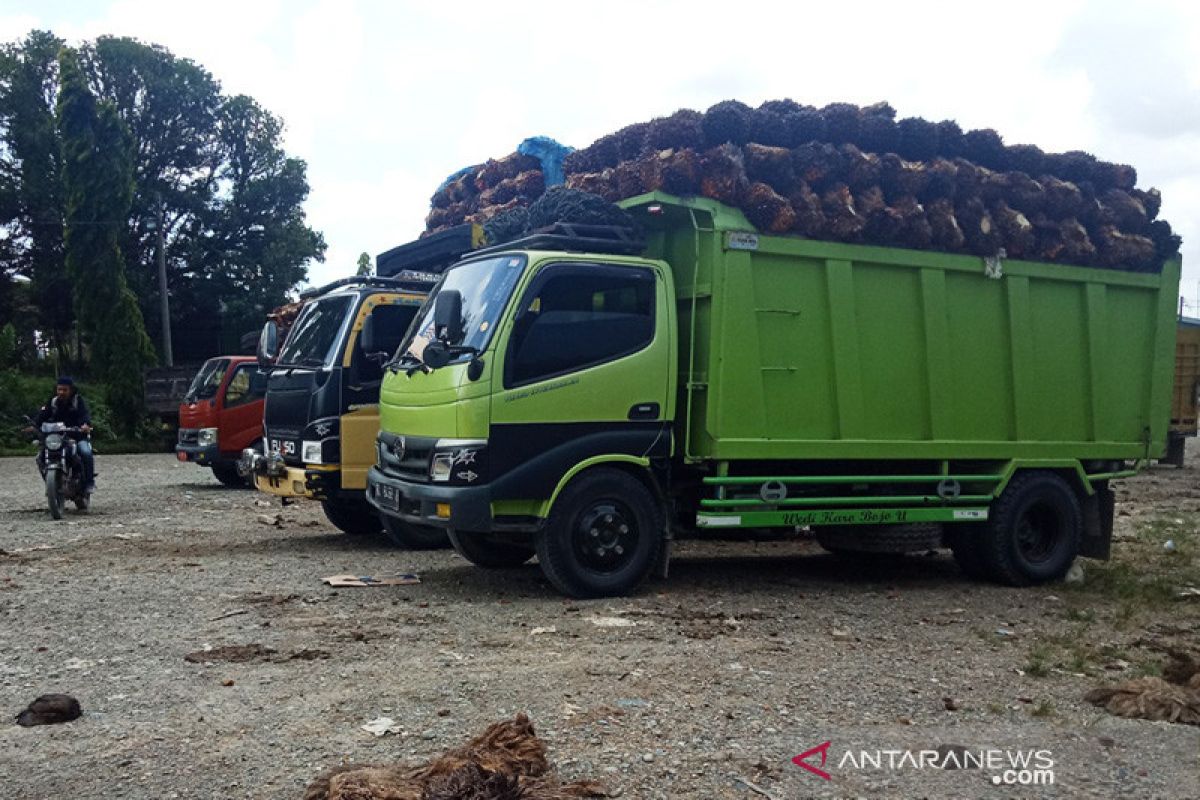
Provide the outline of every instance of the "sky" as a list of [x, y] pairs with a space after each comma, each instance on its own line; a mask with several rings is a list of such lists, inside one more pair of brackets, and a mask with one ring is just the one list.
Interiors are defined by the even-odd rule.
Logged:
[[209, 69], [227, 94], [247, 93], [284, 120], [286, 151], [307, 161], [311, 192], [305, 212], [329, 244], [326, 262], [310, 266], [310, 282], [320, 283], [353, 273], [360, 252], [375, 255], [418, 236], [434, 190], [445, 176], [464, 166], [507, 155], [527, 136], [546, 135], [578, 148], [627, 124], [732, 98], [752, 104], [787, 97], [806, 104], [888, 102], [903, 116], [957, 120], [963, 128], [994, 127], [1009, 144], [1033, 143], [1048, 151], [1087, 150], [1106, 160], [1135, 165], [1141, 186], [1163, 192], [1162, 216], [1184, 237], [1184, 294], [1192, 316], [1200, 316], [1200, 75], [1200, 4], [1165, 0], [1135, 3], [1094, 0], [1015, 0], [992, 4], [916, 0], [839, 4], [649, 0], [594, 2], [405, 2], [398, 0], [209, 0], [201, 4], [153, 0], [83, 0], [75, 2], [0, 0], [0, 41], [16, 40], [34, 28], [48, 29], [72, 43], [110, 33], [158, 44]]

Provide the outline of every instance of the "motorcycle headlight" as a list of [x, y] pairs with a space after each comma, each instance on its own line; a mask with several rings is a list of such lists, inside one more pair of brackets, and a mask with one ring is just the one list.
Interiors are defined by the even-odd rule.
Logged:
[[301, 454], [301, 460], [306, 463], [313, 464], [322, 464], [322, 443], [319, 441], [306, 441], [302, 441]]
[[197, 444], [203, 447], [212, 446], [218, 444], [218, 428], [199, 428], [197, 436]]
[[46, 436], [45, 445], [48, 450], [60, 450], [63, 446], [63, 434], [50, 434]]
[[430, 477], [432, 481], [439, 482], [444, 482], [449, 481], [454, 462], [454, 454], [447, 452], [435, 453], [432, 459], [430, 467]]

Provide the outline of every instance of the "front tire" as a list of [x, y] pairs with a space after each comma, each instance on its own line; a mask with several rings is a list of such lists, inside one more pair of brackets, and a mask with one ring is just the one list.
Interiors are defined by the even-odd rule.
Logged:
[[344, 533], [354, 536], [368, 536], [378, 534], [382, 528], [379, 517], [371, 506], [364, 500], [338, 500], [328, 499], [321, 501], [323, 510], [328, 520], [337, 528]]
[[1064, 479], [1051, 472], [1035, 471], [1017, 474], [991, 508], [990, 518], [975, 543], [980, 563], [995, 581], [1014, 586], [1038, 584], [1059, 580], [1064, 576], [1078, 554], [1083, 524], [1082, 510], [1076, 494]]
[[448, 531], [450, 542], [458, 554], [475, 566], [488, 569], [509, 569], [519, 567], [526, 563], [536, 554], [535, 547], [512, 543], [496, 541], [488, 538], [486, 534], [462, 534], [452, 529]]
[[413, 550], [424, 550], [445, 548], [449, 543], [446, 532], [435, 527], [411, 524], [379, 512], [378, 516], [382, 524], [383, 529], [392, 543], [398, 547]]
[[218, 481], [225, 486], [231, 488], [247, 488], [247, 480], [238, 474], [236, 464], [221, 463], [211, 464], [211, 470]]
[[58, 469], [48, 469], [45, 476], [46, 497], [49, 511], [53, 520], [61, 520], [64, 512], [65, 503], [61, 489], [61, 476]]
[[541, 568], [549, 581], [564, 594], [579, 598], [625, 595], [634, 590], [648, 577], [662, 553], [664, 521], [656, 499], [641, 482], [622, 470], [601, 467], [581, 473], [566, 487], [555, 503], [545, 527], [536, 538], [536, 550]]

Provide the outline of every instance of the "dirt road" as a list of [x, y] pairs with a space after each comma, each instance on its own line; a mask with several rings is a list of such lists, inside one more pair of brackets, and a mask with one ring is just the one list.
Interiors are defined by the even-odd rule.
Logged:
[[[335, 533], [314, 505], [277, 506], [251, 492], [223, 490], [207, 472], [164, 455], [100, 457], [100, 489], [92, 512], [49, 521], [31, 459], [0, 459], [0, 713], [0, 784], [5, 798], [295, 798], [319, 770], [343, 761], [416, 760], [439, 751], [522, 709], [529, 713], [564, 777], [595, 777], [626, 798], [975, 797], [1194, 797], [1200, 782], [1200, 727], [1119, 719], [1081, 700], [1094, 685], [1161, 670], [1163, 645], [1200, 649], [1200, 599], [1174, 599], [1179, 588], [1200, 583], [1200, 453], [1193, 449], [1189, 469], [1155, 468], [1121, 488], [1114, 561], [1085, 563], [1084, 583], [1018, 590], [969, 583], [945, 552], [866, 566], [826, 555], [810, 541], [681, 544], [669, 580], [652, 582], [635, 598], [589, 602], [566, 601], [542, 580], [536, 566], [489, 574], [446, 551], [412, 553]], [[1053, 785], [997, 785], [1002, 768], [944, 770], [906, 761], [902, 753], [955, 745], [1008, 758], [1039, 749], [1052, 761]], [[34, 696], [63, 691], [80, 698], [85, 716], [64, 725], [20, 729], [11, 720]], [[321, 578], [338, 573], [421, 576], [416, 586], [331, 589]], [[397, 731], [377, 738], [359, 726], [382, 717], [392, 717]], [[804, 760], [831, 778], [793, 764], [792, 757], [829, 742]]]

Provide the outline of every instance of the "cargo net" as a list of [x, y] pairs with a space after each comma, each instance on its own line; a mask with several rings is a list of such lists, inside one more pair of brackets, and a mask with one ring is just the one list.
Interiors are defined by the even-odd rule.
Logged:
[[[740, 209], [760, 232], [842, 242], [993, 256], [1003, 249], [1006, 257], [1135, 271], [1155, 271], [1179, 250], [1181, 240], [1158, 215], [1162, 201], [1157, 189], [1139, 190], [1134, 167], [1101, 161], [1086, 152], [1047, 153], [1033, 145], [1008, 145], [990, 128], [963, 132], [955, 122], [900, 118], [886, 102], [865, 108], [837, 102], [820, 109], [786, 100], [765, 102], [756, 109], [732, 100], [716, 104], [703, 113], [686, 109], [649, 122], [632, 124], [564, 157], [566, 185], [612, 202], [656, 190], [678, 195], [708, 197]], [[456, 172], [433, 196], [427, 234], [467, 221], [486, 225], [492, 243], [504, 242], [530, 229], [524, 211], [547, 192], [538, 159], [516, 153]]]

